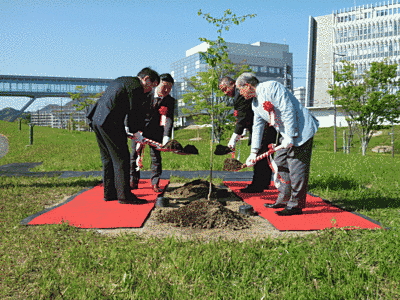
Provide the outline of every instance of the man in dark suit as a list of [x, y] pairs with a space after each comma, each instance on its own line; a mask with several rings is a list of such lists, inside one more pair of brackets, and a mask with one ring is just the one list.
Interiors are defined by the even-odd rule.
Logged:
[[[149, 109], [146, 119], [146, 124], [142, 135], [164, 145], [170, 140], [172, 133], [175, 104], [175, 99], [169, 95], [174, 84], [174, 80], [171, 75], [166, 73], [160, 75], [160, 84], [148, 94], [151, 103]], [[158, 193], [162, 193], [162, 189], [159, 186], [159, 182], [162, 171], [162, 161], [161, 152], [154, 147], [150, 145], [151, 167], [151, 184], [154, 191]], [[137, 148], [137, 142], [132, 139], [131, 168], [131, 188], [136, 190], [140, 177], [140, 173], [137, 162], [138, 157]]]
[[87, 116], [89, 120], [90, 125], [95, 132], [100, 151], [103, 168], [104, 196], [104, 201], [117, 200], [123, 204], [142, 204], [148, 201], [139, 199], [131, 192], [129, 182], [129, 150], [127, 144], [127, 136], [124, 123], [126, 117], [128, 127], [130, 132], [135, 133], [134, 137], [140, 142], [143, 138], [140, 132], [144, 129], [145, 119], [144, 117], [149, 105], [149, 100], [145, 94], [151, 91], [152, 88], [158, 85], [159, 80], [159, 76], [157, 72], [149, 68], [145, 68], [140, 71], [136, 77], [126, 76], [115, 79], [107, 88], [104, 93], [89, 112]]
[[[252, 100], [247, 100], [241, 95], [235, 85], [235, 80], [229, 77], [222, 77], [219, 82], [219, 89], [230, 97], [234, 97], [234, 114], [237, 120], [235, 128], [227, 147], [234, 149], [238, 140], [244, 135], [244, 130], [247, 129], [251, 136], [254, 114], [252, 108]], [[259, 193], [266, 189], [269, 189], [269, 184], [272, 173], [267, 160], [263, 159], [258, 162], [254, 165], [254, 171], [251, 184], [241, 190], [241, 192], [248, 193]], [[271, 126], [266, 126], [263, 136], [261, 148], [259, 149], [258, 155], [268, 151], [268, 145], [276, 142], [277, 131]], [[249, 142], [252, 140], [250, 135]]]

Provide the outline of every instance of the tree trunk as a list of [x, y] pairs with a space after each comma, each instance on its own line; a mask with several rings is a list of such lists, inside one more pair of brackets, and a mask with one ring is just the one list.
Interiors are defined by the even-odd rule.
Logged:
[[365, 156], [366, 154], [367, 149], [368, 145], [368, 141], [367, 141], [366, 137], [362, 137], [361, 141], [362, 155]]

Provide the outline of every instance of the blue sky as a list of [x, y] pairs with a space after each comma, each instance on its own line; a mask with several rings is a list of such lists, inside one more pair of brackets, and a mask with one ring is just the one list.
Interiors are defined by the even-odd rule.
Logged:
[[[65, 76], [96, 78], [114, 78], [124, 75], [136, 75], [141, 68], [150, 66], [161, 73], [170, 72], [170, 64], [184, 57], [185, 51], [199, 44], [199, 36], [213, 39], [217, 38], [216, 27], [197, 15], [199, 9], [216, 17], [222, 17], [225, 10], [230, 9], [239, 16], [254, 13], [257, 17], [249, 19], [222, 35], [227, 42], [252, 43], [259, 41], [275, 43], [286, 43], [293, 54], [295, 87], [305, 86], [306, 66], [308, 23], [309, 16], [317, 16], [331, 14], [333, 10], [342, 9], [376, 2], [365, 2], [350, 0], [254, 0], [250, 1], [186, 0], [0, 0], [0, 18], [1, 22], [0, 39], [0, 74], [5, 75]], [[0, 97], [0, 109], [7, 107], [19, 109], [27, 102], [28, 98], [12, 98]], [[45, 98], [37, 100], [28, 110], [36, 110], [50, 103], [59, 103], [60, 99]]]

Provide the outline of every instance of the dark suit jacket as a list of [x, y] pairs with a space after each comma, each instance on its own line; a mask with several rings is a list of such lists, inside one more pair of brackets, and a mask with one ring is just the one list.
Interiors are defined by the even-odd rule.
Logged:
[[120, 77], [111, 82], [104, 93], [90, 111], [87, 116], [93, 125], [101, 126], [105, 129], [118, 130], [124, 129], [124, 121], [127, 116], [127, 125], [132, 133], [139, 131], [144, 129], [145, 117], [149, 106], [148, 99], [144, 93], [143, 88], [138, 77], [125, 77]]
[[251, 133], [253, 123], [253, 119], [254, 115], [252, 108], [252, 99], [246, 100], [240, 93], [238, 89], [235, 89], [234, 101], [233, 106], [234, 104], [234, 109], [237, 113], [236, 120], [237, 118], [237, 120], [234, 132], [237, 134], [242, 135], [243, 131], [246, 127]]
[[[148, 138], [154, 140], [158, 142], [162, 142], [163, 136], [167, 136], [171, 137], [173, 125], [174, 112], [175, 108], [175, 100], [172, 96], [168, 95], [162, 99], [156, 97], [154, 88], [148, 95], [151, 103], [149, 109], [146, 119], [145, 123], [146, 123], [143, 135]], [[162, 107], [167, 107], [166, 122], [166, 126], [160, 126], [160, 122], [161, 118], [160, 109]]]

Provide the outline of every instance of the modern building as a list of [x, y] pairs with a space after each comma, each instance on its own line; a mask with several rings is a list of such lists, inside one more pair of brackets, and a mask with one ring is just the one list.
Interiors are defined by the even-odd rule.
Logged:
[[294, 96], [296, 97], [303, 106], [305, 106], [306, 90], [306, 88], [304, 87], [297, 87], [299, 88], [294, 88], [293, 91]]
[[84, 110], [78, 111], [74, 105], [73, 107], [74, 102], [70, 100], [66, 105], [62, 106], [54, 104], [47, 105], [47, 106], [31, 113], [31, 123], [38, 126], [46, 126], [54, 128], [68, 129], [72, 129], [73, 126], [75, 130], [85, 131], [87, 126], [82, 126], [86, 121], [86, 114]]
[[[293, 90], [292, 82], [293, 54], [289, 52], [289, 45], [263, 42], [258, 42], [251, 44], [229, 43], [228, 41], [226, 44], [229, 59], [235, 64], [248, 64], [261, 82], [269, 80], [276, 80]], [[186, 57], [179, 60], [171, 64], [171, 74], [175, 80], [175, 84], [171, 94], [178, 100], [178, 117], [184, 118], [179, 115], [179, 108], [183, 106], [182, 95], [188, 91], [188, 79], [197, 75], [198, 72], [207, 71], [208, 66], [199, 52], [206, 52], [210, 45], [204, 42], [186, 51]], [[180, 119], [179, 124], [184, 123]]]
[[352, 7], [335, 11], [329, 15], [314, 17], [309, 17], [309, 29], [306, 92], [306, 106], [310, 107], [331, 109], [333, 105], [332, 98], [327, 92], [329, 85], [333, 83], [333, 70], [340, 70], [343, 64], [341, 60], [346, 60], [354, 64], [356, 71], [356, 76], [360, 77], [369, 66], [371, 62], [380, 61], [387, 58], [390, 63], [400, 63], [400, 0], [391, 0], [378, 3]]

